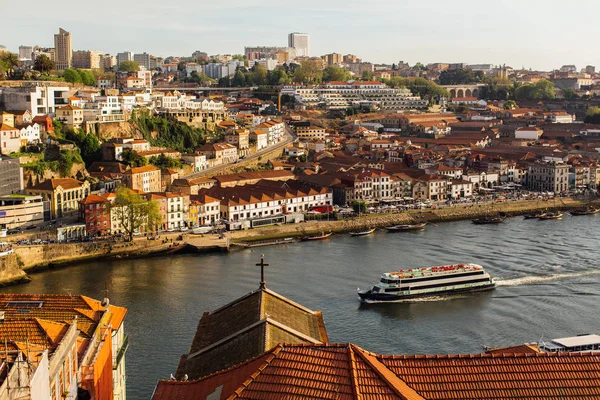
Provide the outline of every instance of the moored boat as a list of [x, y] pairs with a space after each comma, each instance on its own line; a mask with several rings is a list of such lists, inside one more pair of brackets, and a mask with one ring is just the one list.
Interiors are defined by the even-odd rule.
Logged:
[[487, 216], [476, 218], [472, 220], [472, 223], [481, 225], [486, 224], [496, 224], [504, 222], [505, 218], [505, 216], [497, 215], [499, 216]]
[[574, 216], [587, 215], [594, 215], [599, 213], [600, 209], [599, 209], [592, 207], [588, 207], [584, 208], [580, 208], [576, 209], [570, 211], [570, 215]]
[[371, 228], [371, 229], [363, 231], [352, 232], [348, 233], [352, 236], [364, 236], [372, 234], [375, 230], [377, 228]]
[[408, 231], [412, 231], [425, 229], [425, 227], [427, 223], [425, 221], [424, 223], [410, 224], [396, 225], [384, 228], [390, 232]]
[[559, 212], [555, 213], [556, 212], [545, 212], [538, 217], [539, 220], [549, 220], [560, 219], [565, 215]]
[[474, 264], [452, 264], [454, 265], [436, 266], [427, 268], [402, 270], [382, 274], [380, 281], [367, 291], [358, 291], [359, 298], [365, 302], [391, 302], [424, 297], [491, 290], [496, 287], [494, 281], [481, 265]]
[[302, 242], [303, 241], [307, 241], [322, 240], [329, 238], [332, 234], [332, 232], [325, 233], [323, 232], [320, 234], [312, 235], [308, 235], [301, 237]]
[[522, 216], [524, 217], [522, 218], [527, 219], [537, 219], [542, 214], [540, 213], [529, 213]]

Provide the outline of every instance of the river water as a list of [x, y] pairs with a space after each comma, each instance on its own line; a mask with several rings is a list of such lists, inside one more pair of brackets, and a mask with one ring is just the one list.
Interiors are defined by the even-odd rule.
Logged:
[[[33, 275], [33, 282], [27, 285], [4, 288], [3, 292], [26, 293], [79, 293], [102, 299], [107, 285], [111, 303], [129, 308], [125, 327], [130, 336], [130, 346], [127, 354], [128, 396], [130, 400], [149, 399], [158, 379], [166, 379], [175, 371], [180, 355], [188, 351], [199, 319], [204, 311], [216, 309], [258, 287], [260, 272], [256, 265], [262, 252], [270, 266], [266, 268], [266, 282], [268, 287], [311, 309], [322, 310], [331, 342], [352, 342], [374, 352], [394, 354], [478, 353], [483, 345], [502, 346], [579, 334], [600, 332], [600, 314], [598, 310], [600, 290], [600, 250], [597, 239], [600, 232], [600, 216], [566, 217], [561, 221], [523, 220], [519, 217], [508, 219], [504, 224], [476, 226], [468, 221], [444, 223], [421, 232], [390, 233], [379, 231], [368, 237], [336, 236], [321, 242], [299, 243], [219, 254], [89, 263]], [[381, 272], [434, 265], [467, 262], [481, 263], [499, 282], [497, 289], [491, 292], [394, 304], [361, 305], [356, 294], [357, 287], [366, 288], [378, 280]]]

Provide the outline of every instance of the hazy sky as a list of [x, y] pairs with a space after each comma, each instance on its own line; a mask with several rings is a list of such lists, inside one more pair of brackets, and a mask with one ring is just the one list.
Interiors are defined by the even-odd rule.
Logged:
[[167, 1], [163, 0], [125, 1], [104, 3], [78, 0], [61, 0], [57, 2], [30, 0], [27, 5], [28, 12], [16, 12], [4, 19], [0, 32], [0, 43], [15, 52], [21, 44], [53, 47], [53, 36], [60, 26], [72, 33], [73, 50], [100, 50], [113, 54], [123, 51], [146, 52], [160, 56], [189, 56], [196, 49], [212, 54], [243, 53], [244, 46], [265, 45], [287, 46], [287, 34], [294, 31], [310, 33], [312, 45], [311, 55], [318, 56], [331, 52], [355, 54], [367, 61], [392, 63], [401, 60], [411, 63], [452, 62], [507, 64], [514, 68], [553, 69], [565, 64], [575, 64], [579, 69], [589, 64], [600, 66], [600, 57], [595, 50], [595, 40], [600, 32], [600, 25], [590, 22], [585, 16], [599, 15], [600, 2], [587, 0], [570, 3], [556, 0], [497, 0], [493, 1], [457, 0], [361, 0], [300, 0], [231, 0], [225, 1], [187, 0]]

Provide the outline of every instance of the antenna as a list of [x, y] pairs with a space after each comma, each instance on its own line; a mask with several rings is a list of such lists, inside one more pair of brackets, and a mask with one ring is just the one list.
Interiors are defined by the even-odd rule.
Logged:
[[264, 254], [262, 254], [261, 257], [261, 262], [256, 264], [256, 266], [260, 266], [261, 268], [261, 274], [260, 289], [265, 289], [266, 287], [266, 285], [264, 277], [264, 268], [265, 266], [269, 266], [269, 264], [264, 262]]

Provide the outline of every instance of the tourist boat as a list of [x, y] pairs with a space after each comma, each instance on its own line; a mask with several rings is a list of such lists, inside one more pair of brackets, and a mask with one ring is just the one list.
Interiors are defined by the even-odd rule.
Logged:
[[302, 242], [303, 241], [307, 241], [322, 240], [329, 238], [332, 234], [332, 232], [324, 233], [323, 231], [321, 234], [315, 235], [308, 235], [301, 237]]
[[539, 220], [550, 220], [561, 219], [563, 216], [563, 214], [559, 212], [556, 213], [552, 212], [545, 212], [538, 217]]
[[374, 231], [375, 233], [376, 228], [371, 228], [371, 229], [364, 231], [352, 232], [348, 233], [352, 236], [364, 236], [372, 234]]
[[381, 274], [381, 280], [370, 289], [365, 291], [358, 290], [358, 294], [361, 300], [368, 303], [391, 302], [423, 297], [492, 290], [495, 286], [495, 282], [481, 265], [474, 264], [453, 264], [455, 265], [435, 266], [427, 268], [403, 270]]
[[420, 230], [425, 229], [425, 227], [427, 223], [425, 221], [424, 223], [410, 224], [397, 225], [384, 228], [389, 232], [410, 231]]
[[587, 208], [583, 208], [575, 209], [570, 211], [570, 215], [574, 216], [587, 215], [594, 215], [600, 212], [600, 209], [599, 209], [592, 207], [585, 207]]
[[476, 218], [472, 220], [472, 223], [481, 225], [486, 224], [496, 224], [504, 222], [504, 221], [506, 217], [503, 215], [500, 215], [496, 216], [487, 216]]

